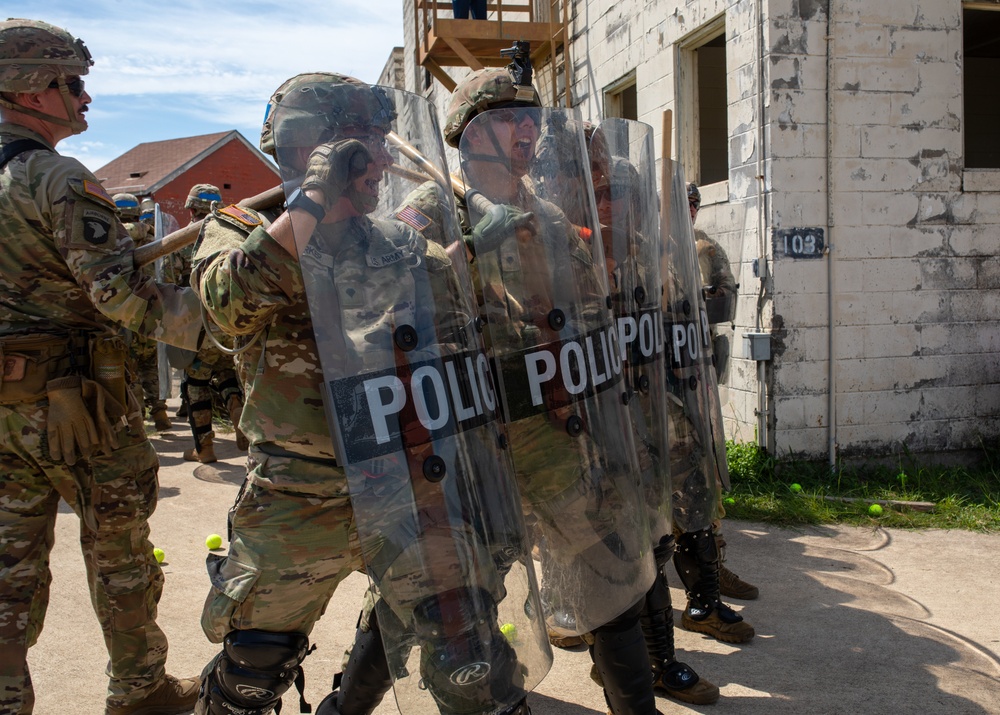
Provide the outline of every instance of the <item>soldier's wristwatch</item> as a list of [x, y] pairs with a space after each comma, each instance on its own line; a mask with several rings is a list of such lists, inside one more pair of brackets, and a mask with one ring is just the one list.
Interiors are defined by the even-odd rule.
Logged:
[[315, 218], [318, 223], [323, 221], [327, 211], [319, 204], [302, 192], [301, 188], [297, 188], [290, 196], [287, 203], [288, 210], [297, 209], [301, 209], [305, 211]]

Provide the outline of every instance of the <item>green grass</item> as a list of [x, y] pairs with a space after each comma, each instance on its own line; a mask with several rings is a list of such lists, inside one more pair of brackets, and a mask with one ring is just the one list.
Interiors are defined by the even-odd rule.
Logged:
[[[776, 459], [752, 443], [726, 442], [732, 490], [724, 495], [727, 517], [782, 525], [821, 524], [881, 525], [889, 527], [962, 529], [980, 532], [1000, 532], [1000, 453], [985, 450], [978, 463], [966, 467], [922, 465], [908, 453], [893, 468], [880, 465], [845, 467], [832, 472], [828, 465], [794, 459]], [[934, 503], [933, 511], [923, 512], [902, 506], [884, 506], [880, 516], [869, 515], [869, 504], [877, 500], [886, 500]], [[845, 497], [860, 500], [855, 502], [835, 501], [826, 497]], [[800, 485], [801, 491], [792, 491], [792, 484]]]

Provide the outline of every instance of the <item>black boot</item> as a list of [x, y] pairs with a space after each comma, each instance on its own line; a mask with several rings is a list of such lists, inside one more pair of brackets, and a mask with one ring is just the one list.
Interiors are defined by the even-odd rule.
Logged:
[[718, 549], [712, 530], [709, 528], [694, 532], [685, 532], [678, 537], [676, 550], [674, 554], [674, 563], [686, 591], [688, 603], [682, 617], [682, 627], [690, 631], [703, 633], [724, 642], [733, 643], [743, 643], [752, 639], [755, 634], [753, 627], [744, 621], [742, 617], [720, 600], [720, 588], [719, 573], [720, 563]]
[[645, 598], [640, 620], [652, 671], [654, 688], [676, 699], [693, 704], [710, 704], [716, 702], [720, 696], [718, 687], [701, 677], [686, 664], [677, 661], [675, 655], [673, 610], [665, 569], [674, 547], [672, 536], [667, 536], [654, 550], [657, 569], [653, 585]]
[[370, 715], [381, 702], [384, 696], [392, 686], [392, 679], [374, 608], [369, 616], [369, 627], [366, 631], [359, 626], [348, 661], [342, 673], [337, 674], [334, 680], [334, 691], [317, 706], [316, 715]]
[[604, 690], [606, 700], [612, 715], [653, 715], [657, 713], [652, 683], [650, 663], [638, 617], [644, 601], [640, 601], [625, 613], [607, 624], [592, 631], [594, 641], [590, 648], [590, 653]]

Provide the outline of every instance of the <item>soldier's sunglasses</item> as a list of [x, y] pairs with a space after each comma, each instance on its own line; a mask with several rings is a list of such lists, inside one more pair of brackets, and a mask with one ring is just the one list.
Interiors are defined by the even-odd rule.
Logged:
[[[83, 79], [79, 77], [73, 80], [65, 81], [65, 83], [69, 93], [76, 98], [80, 98], [84, 92], [84, 88], [85, 84]], [[58, 89], [59, 85], [58, 80], [53, 80], [47, 87], [51, 89]]]
[[500, 108], [491, 108], [488, 115], [504, 123], [520, 124], [526, 116], [538, 127], [539, 119], [534, 107], [502, 107]]

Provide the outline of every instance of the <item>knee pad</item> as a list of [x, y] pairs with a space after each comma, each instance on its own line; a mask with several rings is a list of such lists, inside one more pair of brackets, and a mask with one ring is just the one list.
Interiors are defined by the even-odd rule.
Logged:
[[[503, 712], [513, 707], [525, 698], [523, 673], [514, 650], [499, 629], [495, 604], [489, 593], [481, 589], [459, 588], [422, 601], [414, 611], [414, 628], [421, 650], [421, 677], [443, 715], [461, 715], [494, 711]], [[488, 615], [483, 619], [476, 617], [485, 611]]]
[[275, 633], [257, 630], [231, 631], [224, 639], [222, 652], [215, 658], [203, 680], [201, 697], [208, 715], [265, 715], [271, 712], [291, 685], [302, 680], [301, 663], [309, 652], [308, 637], [301, 633]]

